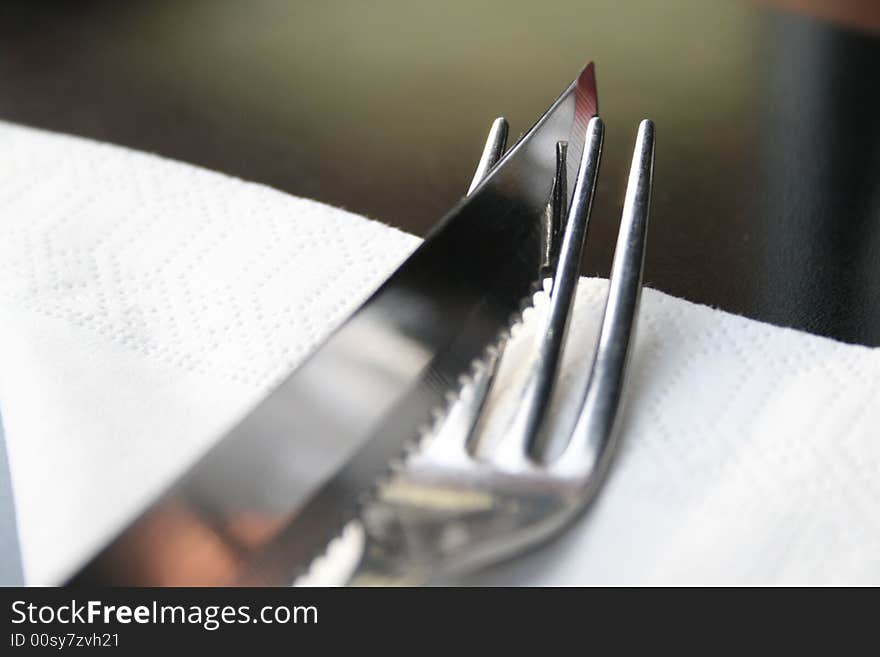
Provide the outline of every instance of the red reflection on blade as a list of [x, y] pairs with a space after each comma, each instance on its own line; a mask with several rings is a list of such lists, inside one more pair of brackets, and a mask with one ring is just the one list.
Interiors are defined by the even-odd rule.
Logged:
[[579, 133], [585, 134], [587, 125], [590, 119], [598, 113], [598, 103], [596, 83], [594, 67], [594, 63], [590, 62], [582, 71], [577, 79], [575, 94], [575, 125]]

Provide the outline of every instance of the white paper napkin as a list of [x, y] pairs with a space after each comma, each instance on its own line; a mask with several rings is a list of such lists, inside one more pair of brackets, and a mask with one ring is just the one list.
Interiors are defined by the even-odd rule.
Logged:
[[[276, 382], [286, 374], [418, 244], [416, 238], [349, 213], [186, 165], [107, 145], [0, 123], [0, 396], [26, 581], [56, 583], [130, 518], [157, 491], [187, 467]], [[880, 583], [880, 350], [848, 345], [752, 321], [646, 290], [623, 421], [621, 448], [604, 491], [588, 515], [557, 542], [526, 557], [463, 581], [484, 584], [690, 583]], [[588, 363], [605, 288], [604, 281], [586, 280], [581, 284], [565, 376], [576, 377]]]

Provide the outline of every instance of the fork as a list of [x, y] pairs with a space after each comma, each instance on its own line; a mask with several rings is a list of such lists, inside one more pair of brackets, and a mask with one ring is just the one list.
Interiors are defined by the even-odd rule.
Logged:
[[[583, 512], [597, 494], [609, 465], [616, 440], [615, 428], [639, 304], [653, 177], [654, 123], [642, 120], [637, 134], [600, 334], [588, 380], [581, 393], [578, 413], [560, 453], [550, 457], [544, 435], [576, 290], [604, 139], [604, 122], [597, 116], [590, 121], [571, 201], [562, 222], [566, 192], [565, 143], [557, 143], [557, 170], [549, 210], [551, 214], [546, 269], [551, 279], [549, 302], [523, 370], [525, 375], [516, 392], [518, 401], [499, 442], [489, 450], [476, 454], [487, 405], [505, 349], [503, 345], [491, 351], [437, 427], [363, 505], [357, 519], [348, 525], [337, 543], [356, 544], [355, 561], [336, 583], [352, 585], [420, 585], [503, 560], [553, 538]], [[507, 122], [502, 117], [494, 121], [468, 194], [474, 191], [502, 156], [506, 144]]]

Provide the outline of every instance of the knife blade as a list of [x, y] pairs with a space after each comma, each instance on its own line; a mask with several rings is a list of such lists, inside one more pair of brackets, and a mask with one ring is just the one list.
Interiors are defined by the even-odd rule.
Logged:
[[567, 142], [569, 176], [576, 174], [588, 122], [597, 111], [594, 69], [590, 63], [470, 195], [458, 202], [419, 247], [317, 350], [208, 452], [67, 582], [73, 585], [160, 585], [289, 584], [356, 511], [357, 502], [388, 471], [389, 463], [460, 387], [460, 378], [500, 337], [540, 285], [546, 250], [548, 206], [552, 202], [557, 142]]

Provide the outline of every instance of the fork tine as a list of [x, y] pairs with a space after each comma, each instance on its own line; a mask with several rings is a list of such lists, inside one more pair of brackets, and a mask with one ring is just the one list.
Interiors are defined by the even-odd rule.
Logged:
[[468, 196], [474, 191], [500, 159], [504, 152], [506, 146], [509, 128], [508, 123], [504, 117], [498, 117], [494, 121], [491, 127], [480, 159], [478, 165], [467, 193]]
[[556, 172], [552, 189], [552, 195], [549, 210], [549, 219], [546, 226], [545, 249], [545, 261], [544, 272], [546, 276], [552, 277], [557, 265], [564, 226], [564, 221], [567, 217], [568, 203], [567, 174], [567, 142], [558, 142], [556, 146]]
[[[422, 456], [443, 462], [456, 461], [466, 454], [466, 448], [473, 436], [496, 376], [500, 353], [492, 352], [482, 368], [478, 369], [473, 375], [469, 393], [461, 397], [453, 404], [438, 430], [423, 450]], [[503, 155], [506, 147], [509, 127], [507, 120], [503, 117], [498, 117], [493, 121], [479, 162], [467, 193], [468, 196], [475, 190]]]
[[640, 297], [653, 177], [654, 147], [654, 125], [649, 119], [640, 124], [635, 146], [609, 285], [609, 289], [598, 345], [580, 412], [569, 443], [554, 466], [571, 474], [600, 478], [610, 455], [614, 436], [613, 430], [621, 398], [627, 362], [634, 333]]
[[588, 124], [585, 145], [569, 210], [552, 284], [547, 315], [537, 334], [538, 343], [532, 354], [526, 381], [521, 393], [521, 398], [508, 431], [490, 457], [493, 462], [513, 466], [529, 461], [529, 455], [535, 453], [537, 436], [554, 388], [573, 301], [579, 277], [580, 265], [598, 173], [604, 136], [604, 124], [597, 115]]

